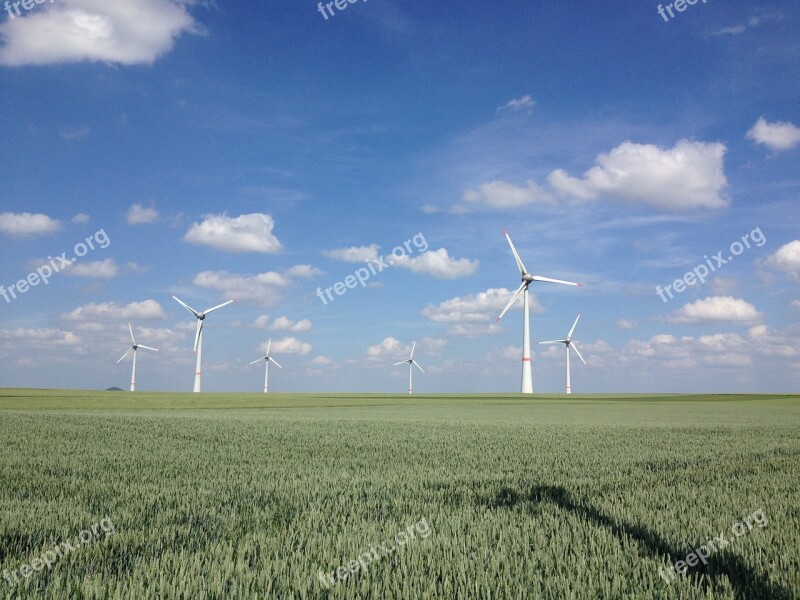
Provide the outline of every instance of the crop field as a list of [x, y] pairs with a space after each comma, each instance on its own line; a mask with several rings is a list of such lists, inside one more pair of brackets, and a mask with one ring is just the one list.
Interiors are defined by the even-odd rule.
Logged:
[[[74, 392], [0, 389], [0, 598], [800, 598], [800, 396], [462, 396], [169, 394]], [[676, 573], [676, 562], [683, 561], [686, 574]]]

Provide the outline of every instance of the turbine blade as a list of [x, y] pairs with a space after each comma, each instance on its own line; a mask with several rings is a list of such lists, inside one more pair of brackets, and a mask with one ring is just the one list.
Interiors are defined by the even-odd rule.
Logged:
[[213, 311], [223, 307], [233, 302], [233, 299], [203, 311], [203, 314], [206, 315]]
[[133, 347], [132, 347], [128, 349], [128, 350], [117, 362], [117, 364], [121, 362], [124, 358], [126, 358], [129, 353], [133, 351]]
[[282, 369], [281, 365], [280, 365], [271, 357], [269, 357], [268, 360], [275, 364], [277, 367]]
[[539, 344], [549, 344], [562, 343], [566, 343], [566, 340], [555, 340], [551, 341], [541, 341], [537, 343]]
[[514, 294], [511, 299], [503, 310], [497, 318], [496, 321], [499, 321], [506, 313], [513, 304], [517, 298], [523, 291], [527, 284], [524, 281]]
[[410, 358], [413, 359], [414, 349], [415, 351], [416, 342], [414, 341], [412, 345], [411, 353], [410, 354]]
[[196, 317], [198, 317], [199, 313], [188, 305], [173, 295], [173, 299], [175, 300], [182, 306]]
[[266, 353], [267, 357], [269, 354], [269, 353], [271, 345], [271, 338], [269, 338], [268, 345]]
[[145, 345], [139, 344], [138, 347], [141, 348], [147, 349], [149, 350], [158, 352], [159, 350]]
[[136, 345], [135, 339], [134, 336], [132, 329], [131, 323], [129, 322], [128, 322], [130, 334], [133, 346], [134, 345]]
[[196, 352], [198, 347], [199, 341], [201, 335], [203, 324], [203, 320], [198, 318], [197, 323], [196, 334], [194, 342], [194, 352]]
[[510, 246], [511, 250], [521, 274], [524, 275], [527, 271], [513, 243], [508, 233], [508, 229], [504, 230], [504, 234]]
[[584, 359], [580, 353], [577, 347], [574, 343], [573, 343], [568, 346], [573, 349], [584, 364], [584, 365], [588, 365]]
[[249, 365], [257, 364], [258, 363], [266, 359], [266, 357], [263, 357], [249, 363]]
[[583, 283], [578, 283], [562, 280], [556, 279], [540, 276], [533, 276], [533, 281], [555, 283], [567, 285], [578, 286], [583, 286]]
[[566, 340], [571, 340], [574, 331], [581, 316], [581, 314], [579, 313], [572, 327], [567, 335]]
[[421, 367], [416, 361], [412, 361], [412, 364], [416, 366], [421, 372], [425, 373], [423, 369]]
[[405, 360], [401, 361], [396, 363], [395, 362], [393, 366], [395, 366], [403, 364], [409, 362], [408, 360]]

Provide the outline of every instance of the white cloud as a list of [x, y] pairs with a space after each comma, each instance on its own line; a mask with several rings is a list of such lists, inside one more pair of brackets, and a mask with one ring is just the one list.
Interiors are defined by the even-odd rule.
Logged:
[[504, 105], [497, 109], [498, 112], [507, 109], [511, 110], [530, 109], [534, 107], [536, 103], [533, 99], [531, 95], [525, 95], [518, 99], [513, 99]]
[[323, 355], [320, 355], [313, 358], [311, 362], [312, 365], [323, 367], [331, 367], [335, 365], [335, 362], [331, 359]]
[[765, 145], [771, 149], [777, 151], [790, 149], [796, 145], [800, 144], [800, 128], [789, 122], [785, 122], [779, 121], [771, 123], [767, 122], [762, 115], [746, 134], [746, 138], [751, 140], [756, 143]]
[[0, 339], [11, 340], [18, 342], [29, 343], [35, 346], [39, 346], [44, 345], [48, 347], [55, 346], [73, 346], [77, 345], [81, 342], [81, 338], [70, 331], [65, 331], [58, 329], [48, 328], [32, 329], [18, 328], [13, 330], [5, 329], [0, 329]]
[[126, 220], [129, 225], [148, 224], [154, 223], [159, 219], [159, 211], [153, 207], [145, 207], [138, 203], [133, 203], [126, 212]]
[[74, 321], [84, 321], [98, 319], [107, 319], [130, 320], [161, 319], [166, 318], [163, 309], [157, 301], [151, 299], [140, 302], [133, 302], [126, 305], [118, 305], [112, 302], [98, 303], [90, 303], [79, 307], [68, 313], [63, 314], [62, 318]]
[[[67, 126], [61, 127], [59, 131], [59, 136], [66, 140], [79, 140], [88, 136], [91, 132], [91, 128], [85, 124], [77, 127]], [[2, 56], [2, 49], [0, 49], [0, 56]]]
[[325, 256], [337, 260], [350, 263], [358, 263], [378, 260], [378, 255], [379, 245], [372, 244], [368, 246], [356, 246], [331, 250], [326, 250], [321, 253]]
[[[271, 349], [271, 353], [282, 354], [288, 354], [307, 355], [313, 349], [311, 345], [301, 341], [293, 337], [287, 337], [281, 339], [272, 341]], [[259, 351], [266, 353], [267, 342], [263, 342], [259, 347]]]
[[415, 257], [404, 255], [392, 258], [394, 266], [400, 267], [416, 273], [426, 274], [439, 279], [454, 279], [473, 275], [479, 266], [479, 260], [473, 261], [465, 258], [459, 259], [451, 258], [444, 247], [434, 251], [432, 250]]
[[119, 272], [119, 268], [114, 259], [109, 258], [101, 261], [81, 262], [73, 263], [63, 270], [67, 275], [90, 278], [112, 278], [117, 276]]
[[504, 181], [497, 180], [479, 185], [478, 190], [465, 190], [463, 200], [470, 202], [479, 202], [495, 208], [512, 208], [535, 203], [552, 202], [552, 197], [535, 182], [531, 180], [526, 182], [527, 187], [519, 187]]
[[673, 322], [691, 324], [720, 322], [733, 323], [751, 323], [759, 321], [763, 316], [755, 307], [746, 301], [729, 296], [711, 296], [685, 305], [667, 320]]
[[283, 246], [272, 233], [274, 222], [270, 215], [259, 213], [254, 213], [232, 218], [225, 215], [206, 215], [204, 221], [200, 223], [194, 223], [184, 237], [184, 241], [196, 244], [207, 245], [220, 250], [231, 252], [250, 252], [273, 253], [280, 251]]
[[799, 310], [800, 310], [800, 299], [799, 299], [791, 302], [791, 306]]
[[292, 267], [285, 271], [285, 274], [290, 277], [303, 278], [311, 278], [319, 276], [323, 274], [323, 271], [310, 265], [304, 264], [300, 264]]
[[766, 259], [766, 264], [786, 273], [793, 281], [800, 282], [800, 240], [795, 240], [780, 247], [775, 253]]
[[[511, 298], [514, 292], [504, 288], [491, 288], [483, 292], [453, 298], [440, 303], [438, 305], [430, 304], [422, 310], [422, 315], [435, 322], [442, 323], [481, 323], [488, 324], [493, 322]], [[543, 312], [535, 295], [529, 292], [529, 301], [532, 312]], [[514, 305], [521, 308], [522, 304], [521, 296]]]
[[384, 358], [407, 357], [411, 349], [411, 344], [407, 345], [392, 337], [386, 337], [383, 341], [376, 345], [368, 347], [366, 352], [367, 357], [373, 359]]
[[70, 220], [74, 224], [82, 224], [87, 222], [91, 219], [90, 215], [83, 213], [78, 213]]
[[303, 332], [310, 331], [312, 327], [311, 321], [307, 319], [303, 319], [299, 321], [293, 321], [285, 316], [281, 316], [273, 320], [273, 321], [269, 328], [278, 331], [283, 330], [295, 332]]
[[419, 349], [426, 354], [435, 355], [439, 355], [448, 341], [442, 338], [434, 338], [425, 336], [421, 339], [417, 345]]
[[36, 235], [58, 231], [61, 227], [61, 223], [57, 220], [53, 219], [46, 215], [38, 213], [34, 214], [26, 212], [22, 213], [0, 212], [0, 232], [15, 236]]
[[431, 204], [424, 204], [421, 209], [423, 213], [428, 214], [434, 214], [439, 212], [441, 208], [437, 205]]
[[677, 211], [701, 208], [716, 209], [728, 206], [729, 202], [722, 194], [727, 185], [723, 161], [726, 148], [722, 143], [708, 143], [680, 140], [673, 149], [664, 150], [654, 145], [633, 143], [626, 141], [606, 154], [600, 154], [596, 159], [597, 164], [585, 173], [583, 179], [571, 177], [562, 169], [554, 170], [548, 177], [549, 183], [563, 195], [583, 200], [595, 199], [601, 196], [648, 205], [664, 210]]
[[0, 51], [0, 63], [8, 66], [43, 65], [89, 61], [126, 65], [149, 64], [172, 49], [175, 39], [185, 32], [197, 32], [195, 22], [185, 7], [194, 3], [188, 0], [127, 0], [120, 2], [89, 0], [53, 0], [43, 7], [32, 10], [23, 17], [11, 18], [0, 24], [0, 38], [4, 39]]
[[280, 300], [278, 289], [289, 285], [291, 281], [286, 276], [273, 271], [250, 275], [231, 273], [224, 270], [218, 271], [204, 271], [197, 274], [192, 282], [199, 287], [214, 289], [223, 292], [224, 299], [235, 299], [263, 306], [272, 306]]
[[619, 319], [616, 323], [616, 327], [621, 330], [630, 330], [638, 328], [638, 323], [634, 320], [623, 319]]

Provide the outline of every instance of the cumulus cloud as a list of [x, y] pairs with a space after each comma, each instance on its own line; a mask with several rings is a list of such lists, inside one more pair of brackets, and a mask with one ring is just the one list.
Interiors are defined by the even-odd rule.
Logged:
[[225, 270], [217, 271], [204, 271], [197, 274], [192, 282], [199, 287], [214, 289], [222, 292], [226, 300], [235, 299], [263, 306], [271, 306], [278, 302], [280, 298], [278, 289], [289, 285], [292, 280], [281, 274], [273, 271], [250, 275], [231, 273]]
[[198, 32], [195, 22], [186, 7], [194, 2], [188, 0], [127, 0], [120, 2], [93, 0], [60, 0], [35, 7], [21, 18], [8, 19], [0, 25], [0, 37], [3, 41], [0, 51], [0, 64], [9, 66], [42, 65], [82, 62], [100, 62], [125, 65], [150, 64], [171, 50], [175, 41], [183, 32]]
[[[60, 128], [59, 133], [60, 137], [66, 140], [79, 140], [88, 136], [91, 132], [91, 128], [85, 124], [80, 126], [65, 126]], [[0, 56], [2, 52], [0, 48]]]
[[477, 190], [468, 190], [464, 192], [463, 199], [468, 202], [482, 203], [495, 208], [513, 208], [535, 203], [552, 202], [552, 197], [535, 182], [531, 180], [526, 182], [526, 187], [522, 187], [500, 180], [496, 180], [480, 185]]
[[323, 355], [319, 355], [312, 359], [311, 364], [320, 367], [331, 367], [335, 365], [335, 362], [330, 358]]
[[286, 270], [285, 274], [290, 277], [301, 278], [311, 278], [322, 275], [323, 273], [320, 269], [306, 264], [298, 264]]
[[266, 316], [263, 315], [256, 320], [256, 326], [278, 331], [306, 332], [311, 330], [312, 325], [309, 319], [302, 319], [298, 321], [294, 321], [285, 316], [281, 316], [275, 319], [269, 324], [267, 322]]
[[633, 143], [628, 140], [606, 154], [600, 154], [596, 159], [597, 164], [585, 173], [582, 179], [570, 176], [562, 169], [554, 170], [548, 177], [549, 182], [560, 194], [583, 200], [595, 199], [601, 196], [646, 205], [665, 210], [678, 211], [702, 208], [715, 209], [727, 207], [730, 202], [722, 195], [727, 184], [723, 162], [726, 147], [720, 143], [708, 143], [680, 140], [673, 149], [663, 149], [654, 145]]
[[133, 203], [126, 212], [126, 220], [129, 225], [148, 224], [154, 223], [158, 220], [159, 216], [157, 209], [150, 207], [145, 207], [138, 203]]
[[473, 261], [465, 258], [457, 259], [450, 257], [446, 248], [441, 248], [435, 251], [431, 250], [415, 257], [404, 255], [392, 258], [394, 266], [400, 267], [416, 273], [426, 274], [439, 279], [454, 279], [473, 275], [479, 266], [479, 260]]
[[746, 138], [776, 151], [786, 150], [800, 144], [800, 128], [789, 122], [778, 121], [770, 123], [765, 120], [762, 115], [746, 134]]
[[78, 213], [70, 220], [74, 224], [82, 224], [87, 222], [91, 219], [90, 215], [83, 213]]
[[619, 319], [616, 323], [616, 327], [621, 330], [630, 330], [638, 328], [638, 323], [634, 320], [623, 319]]
[[667, 320], [676, 323], [694, 324], [719, 322], [734, 323], [751, 323], [759, 321], [764, 316], [754, 306], [744, 300], [735, 298], [731, 296], [711, 296], [685, 305]]
[[46, 345], [47, 347], [58, 346], [73, 346], [77, 345], [81, 342], [81, 338], [70, 331], [65, 331], [53, 328], [41, 328], [37, 329], [29, 328], [18, 328], [14, 329], [0, 329], [0, 339], [27, 343], [37, 346]]
[[[422, 315], [435, 322], [442, 323], [484, 323], [494, 321], [510, 299], [514, 292], [504, 288], [491, 288], [483, 292], [453, 298], [437, 304], [430, 304], [422, 310]], [[542, 312], [543, 310], [533, 293], [529, 293], [529, 301], [532, 312]], [[522, 307], [522, 300], [518, 298], [517, 306]]]
[[117, 276], [119, 272], [119, 268], [114, 259], [109, 258], [101, 261], [82, 262], [72, 263], [64, 270], [65, 274], [73, 276], [89, 278], [112, 278]]
[[528, 109], [529, 113], [536, 103], [531, 95], [525, 95], [518, 99], [513, 99], [504, 105], [497, 108], [498, 112], [505, 110], [517, 110]]
[[366, 351], [366, 357], [374, 359], [390, 357], [393, 358], [398, 356], [407, 357], [411, 349], [411, 344], [406, 345], [393, 337], [387, 337], [381, 343], [368, 347]]
[[793, 281], [800, 282], [800, 240], [795, 240], [782, 246], [773, 254], [766, 259], [765, 264], [775, 268], [786, 273]]
[[58, 231], [61, 227], [61, 223], [57, 220], [51, 218], [45, 214], [37, 213], [35, 214], [26, 212], [20, 213], [4, 212], [0, 214], [0, 232], [15, 236], [22, 236], [43, 234]]
[[75, 321], [81, 321], [107, 319], [128, 320], [163, 319], [165, 315], [162, 307], [157, 301], [150, 299], [140, 302], [133, 302], [126, 305], [119, 305], [112, 302], [98, 303], [90, 303], [76, 308], [70, 312], [62, 315], [64, 319]]
[[[307, 355], [314, 348], [309, 344], [301, 341], [293, 337], [287, 337], [277, 340], [273, 340], [271, 346], [271, 352], [278, 354], [288, 354]], [[266, 341], [259, 346], [259, 351], [266, 353], [267, 345]]]
[[258, 213], [241, 215], [234, 218], [224, 215], [206, 215], [204, 220], [200, 223], [194, 223], [184, 237], [184, 241], [195, 244], [206, 245], [220, 250], [239, 253], [250, 252], [275, 253], [281, 250], [282, 245], [272, 233], [274, 222], [270, 215]]
[[337, 249], [323, 251], [322, 254], [326, 257], [345, 262], [352, 263], [370, 262], [378, 260], [378, 255], [379, 245], [372, 244], [368, 246], [355, 246]]

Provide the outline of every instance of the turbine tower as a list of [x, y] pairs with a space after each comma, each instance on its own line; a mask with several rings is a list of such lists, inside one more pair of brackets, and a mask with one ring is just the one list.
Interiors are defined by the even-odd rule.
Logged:
[[530, 274], [526, 269], [506, 229], [504, 234], [508, 242], [520, 272], [522, 283], [496, 320], [499, 321], [505, 314], [516, 300], [520, 294], [523, 294], [523, 345], [522, 368], [521, 393], [526, 394], [533, 393], [533, 389], [531, 369], [529, 305], [528, 288], [531, 282], [545, 282], [576, 286], [582, 286], [582, 284]]
[[274, 363], [278, 368], [282, 368], [270, 355], [271, 337], [268, 342], [266, 353], [263, 357], [249, 363], [251, 365], [255, 364], [263, 360], [266, 364], [264, 384], [264, 394], [268, 393], [268, 381], [269, 365], [270, 361]]
[[131, 380], [130, 389], [131, 393], [135, 391], [136, 370], [136, 360], [138, 348], [143, 348], [149, 350], [158, 352], [158, 350], [154, 348], [141, 344], [136, 343], [132, 329], [131, 323], [128, 322], [132, 345], [128, 350], [117, 362], [118, 365], [129, 353], [133, 352], [133, 362]]
[[201, 391], [201, 378], [202, 372], [201, 368], [202, 348], [202, 340], [203, 324], [206, 317], [211, 312], [234, 302], [231, 300], [201, 312], [195, 310], [175, 296], [172, 296], [177, 302], [196, 317], [197, 321], [197, 326], [194, 344], [194, 351], [196, 354], [196, 366], [193, 392], [198, 393]]
[[570, 365], [570, 349], [574, 350], [577, 355], [586, 366], [587, 364], [580, 353], [574, 341], [572, 341], [572, 336], [581, 315], [579, 313], [573, 325], [565, 339], [539, 342], [541, 344], [547, 344], [562, 343], [565, 345], [566, 353], [566, 394], [571, 394]]
[[396, 363], [392, 366], [395, 366], [407, 363], [409, 364], [409, 380], [408, 393], [411, 394], [413, 393], [412, 377], [413, 373], [413, 366], [416, 366], [422, 373], [426, 373], [424, 371], [413, 357], [414, 352], [415, 348], [416, 342], [413, 342], [411, 352], [409, 358], [405, 360]]

